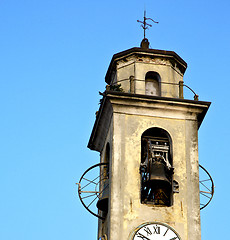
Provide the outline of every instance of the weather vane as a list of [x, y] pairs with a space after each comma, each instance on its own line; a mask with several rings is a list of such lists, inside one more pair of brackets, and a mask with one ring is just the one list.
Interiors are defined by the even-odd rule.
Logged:
[[160, 22], [155, 21], [151, 18], [146, 18], [146, 10], [144, 10], [144, 21], [137, 20], [137, 22], [142, 23], [141, 27], [144, 29], [144, 40], [145, 38], [145, 33], [147, 28], [148, 30], [148, 27], [152, 27], [152, 25], [147, 23], [147, 22], [145, 21], [150, 20], [153, 22], [158, 24]]

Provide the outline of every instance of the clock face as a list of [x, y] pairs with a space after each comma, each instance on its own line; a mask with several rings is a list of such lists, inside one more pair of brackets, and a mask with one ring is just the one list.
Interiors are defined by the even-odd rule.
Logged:
[[140, 226], [135, 232], [134, 236], [133, 236], [132, 240], [181, 240], [181, 239], [177, 233], [169, 226], [165, 224], [159, 223], [147, 223]]

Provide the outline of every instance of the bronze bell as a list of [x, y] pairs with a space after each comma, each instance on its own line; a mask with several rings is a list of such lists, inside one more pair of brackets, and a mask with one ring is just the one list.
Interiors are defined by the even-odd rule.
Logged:
[[101, 191], [102, 191], [99, 196], [99, 199], [97, 203], [97, 208], [102, 211], [107, 213], [108, 211], [108, 207], [109, 191], [109, 179], [108, 179], [104, 180], [104, 182], [103, 187]]
[[156, 157], [151, 161], [150, 162], [150, 167], [149, 165], [150, 171], [149, 170], [150, 174], [149, 180], [150, 182], [155, 181], [160, 183], [160, 182], [164, 184], [165, 185], [171, 186], [170, 175], [170, 171], [166, 166], [164, 162], [162, 161], [160, 157]]
[[172, 174], [172, 170], [167, 167], [163, 159], [159, 156], [158, 156], [151, 159], [149, 167], [150, 168], [149, 185], [150, 189], [151, 189], [150, 193], [148, 197], [148, 200], [152, 201], [157, 205], [165, 205], [169, 206], [170, 204], [170, 198], [171, 186], [172, 184], [170, 180]]

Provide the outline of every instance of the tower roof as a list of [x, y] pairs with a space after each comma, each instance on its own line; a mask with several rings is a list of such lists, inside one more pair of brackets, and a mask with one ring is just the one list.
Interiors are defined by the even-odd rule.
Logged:
[[177, 54], [173, 51], [171, 51], [143, 48], [136, 47], [114, 54], [111, 61], [105, 77], [105, 82], [109, 84], [110, 84], [110, 77], [114, 68], [115, 68], [116, 64], [117, 61], [120, 60], [124, 59], [129, 56], [134, 55], [138, 55], [141, 57], [147, 56], [153, 58], [159, 57], [168, 59], [175, 63], [178, 66], [182, 73], [184, 73], [187, 67], [187, 63]]

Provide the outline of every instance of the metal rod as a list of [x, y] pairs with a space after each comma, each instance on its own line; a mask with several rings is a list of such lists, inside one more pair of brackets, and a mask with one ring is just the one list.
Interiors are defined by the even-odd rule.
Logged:
[[206, 181], [212, 181], [209, 179], [205, 179], [207, 180], [201, 180], [200, 183]]
[[100, 193], [97, 191], [80, 191], [80, 193]]
[[207, 196], [203, 193], [201, 192], [202, 195], [210, 199], [212, 197]]
[[206, 185], [201, 182], [200, 182], [205, 188], [211, 192], [211, 191]]
[[92, 194], [84, 197], [81, 198], [84, 199], [85, 199], [96, 195], [97, 196], [96, 194]]
[[83, 177], [82, 179], [87, 180], [85, 181], [89, 181], [89, 183], [88, 184], [81, 188], [83, 189], [89, 185], [90, 185], [91, 182], [92, 183], [96, 185], [98, 184], [94, 182], [94, 181], [102, 176], [102, 174], [100, 175], [94, 179], [93, 180], [89, 180]]
[[90, 208], [88, 207], [91, 206], [91, 204], [99, 197], [97, 196], [92, 200], [94, 201], [90, 201], [92, 202], [86, 207]]
[[200, 192], [209, 194], [213, 194], [211, 192], [201, 191]]

